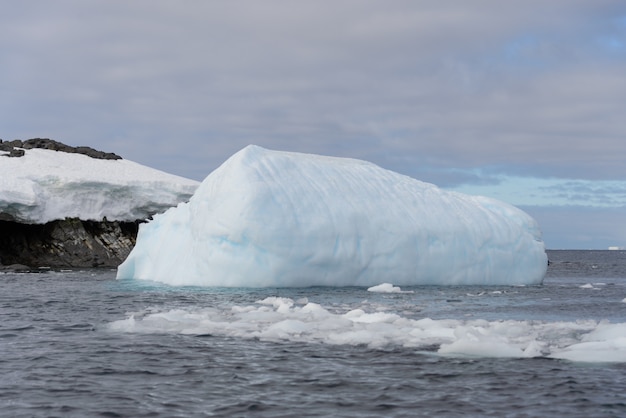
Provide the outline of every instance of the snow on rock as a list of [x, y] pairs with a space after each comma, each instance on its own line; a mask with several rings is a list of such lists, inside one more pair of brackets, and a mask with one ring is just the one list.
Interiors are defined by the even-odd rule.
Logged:
[[101, 220], [105, 217], [110, 221], [129, 221], [142, 220], [189, 199], [199, 184], [195, 181], [169, 174], [124, 159], [114, 160], [94, 159], [85, 155], [42, 149], [26, 149], [23, 157], [15, 158], [0, 156], [0, 219], [26, 223], [41, 224], [54, 220], [68, 218], [79, 218], [83, 220]]
[[398, 285], [441, 284], [541, 284], [547, 268], [547, 256], [537, 223], [521, 210], [496, 200], [444, 191], [434, 186], [359, 160], [266, 150], [257, 146], [248, 146], [231, 157], [204, 180], [188, 203], [181, 204], [140, 227], [136, 246], [118, 270], [117, 277], [153, 280], [175, 285], [243, 287], [373, 286], [386, 279]]

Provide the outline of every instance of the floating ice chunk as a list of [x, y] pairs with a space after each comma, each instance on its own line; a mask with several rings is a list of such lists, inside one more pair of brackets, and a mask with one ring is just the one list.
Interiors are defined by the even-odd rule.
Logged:
[[568, 346], [561, 350], [557, 351], [550, 357], [581, 362], [626, 362], [626, 323], [611, 324], [606, 322], [601, 322], [592, 331], [582, 336], [581, 341]]
[[486, 294], [486, 292], [482, 291], [483, 292], [473, 293], [466, 293], [467, 296], [472, 297], [478, 297], [482, 296]]
[[175, 285], [246, 287], [361, 286], [374, 286], [388, 277], [397, 285], [541, 284], [547, 268], [547, 258], [538, 225], [531, 217], [513, 206], [491, 199], [444, 191], [434, 186], [381, 168], [365, 161], [267, 150], [256, 146], [248, 146], [233, 156], [207, 177], [187, 204], [181, 204], [140, 227], [137, 244], [127, 259], [118, 269], [117, 277], [153, 280]]
[[383, 283], [369, 288], [366, 290], [370, 292], [387, 293], [414, 293], [411, 291], [402, 291], [402, 289], [389, 283]]
[[262, 305], [268, 305], [272, 306], [276, 308], [279, 308], [283, 306], [291, 307], [294, 305], [294, 301], [292, 299], [288, 298], [277, 297], [271, 296], [273, 297], [268, 297], [264, 299], [257, 302], [258, 303]]

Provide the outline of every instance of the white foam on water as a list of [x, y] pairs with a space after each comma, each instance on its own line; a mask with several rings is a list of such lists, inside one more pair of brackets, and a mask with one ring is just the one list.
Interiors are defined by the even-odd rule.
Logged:
[[269, 297], [250, 305], [228, 305], [195, 309], [176, 309], [161, 311], [150, 309], [129, 314], [128, 318], [107, 324], [108, 329], [117, 332], [140, 333], [169, 333], [231, 337], [276, 342], [320, 343], [334, 345], [362, 345], [376, 349], [398, 346], [431, 351], [435, 346], [439, 355], [461, 357], [494, 357], [517, 358], [545, 357], [584, 362], [626, 362], [626, 323], [613, 323], [591, 320], [551, 322], [545, 321], [501, 320], [497, 321], [444, 319], [411, 319], [396, 313], [374, 310], [368, 305], [342, 311], [334, 311], [319, 304], [310, 302], [306, 298], [296, 301], [289, 298]]

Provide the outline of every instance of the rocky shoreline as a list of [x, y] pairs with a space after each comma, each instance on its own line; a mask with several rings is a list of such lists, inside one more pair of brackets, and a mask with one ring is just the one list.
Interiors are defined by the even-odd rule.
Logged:
[[[115, 268], [124, 261], [135, 245], [139, 225], [154, 215], [189, 199], [195, 188], [192, 180], [185, 179], [125, 160], [115, 153], [99, 151], [87, 146], [70, 146], [48, 138], [35, 138], [24, 140], [0, 141], [0, 272], [22, 272], [77, 268]], [[82, 157], [67, 158], [67, 154], [80, 154], [93, 158], [93, 164], [86, 163]], [[30, 154], [35, 149], [47, 151], [34, 153], [39, 159], [34, 161]], [[111, 170], [119, 170], [123, 176], [110, 176]], [[51, 213], [43, 214], [49, 204], [53, 208]], [[75, 173], [84, 169], [84, 178]]]

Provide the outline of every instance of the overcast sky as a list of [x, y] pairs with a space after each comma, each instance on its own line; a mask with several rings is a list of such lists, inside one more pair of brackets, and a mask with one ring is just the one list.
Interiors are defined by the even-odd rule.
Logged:
[[453, 190], [496, 197], [523, 208], [539, 221], [548, 248], [603, 248], [626, 245], [626, 2], [621, 0], [447, 0], [368, 0], [90, 1], [0, 1], [0, 138], [5, 140], [47, 137], [72, 145], [91, 146], [164, 171], [201, 180], [237, 150], [251, 143], [270, 148], [367, 159], [384, 167]]

